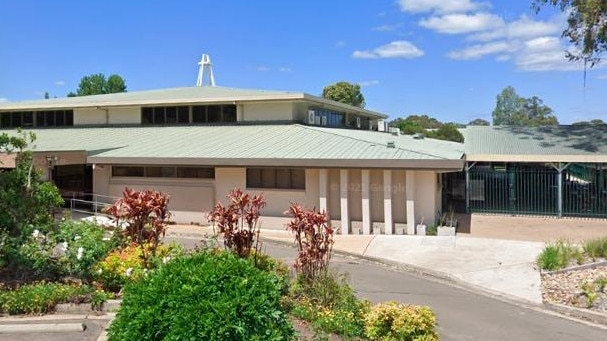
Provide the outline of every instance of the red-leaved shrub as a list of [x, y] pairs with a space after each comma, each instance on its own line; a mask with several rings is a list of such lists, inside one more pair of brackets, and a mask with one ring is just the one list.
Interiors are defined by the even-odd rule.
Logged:
[[267, 204], [262, 194], [258, 195], [252, 196], [237, 187], [228, 193], [229, 204], [226, 206], [219, 201], [214, 208], [208, 215], [207, 220], [218, 227], [219, 231], [223, 236], [224, 244], [227, 249], [231, 250], [241, 257], [248, 257], [259, 235], [259, 228], [257, 224], [259, 219], [261, 210]]
[[[126, 187], [123, 192], [123, 197], [105, 211], [114, 217], [119, 223], [123, 223], [124, 229], [122, 233], [128, 239], [141, 247], [143, 253], [142, 257], [146, 263], [150, 258], [154, 256], [161, 237], [164, 237], [171, 214], [168, 208], [169, 195], [153, 190], [137, 191]], [[144, 245], [148, 245], [147, 249]]]
[[331, 256], [333, 242], [333, 235], [334, 231], [328, 224], [329, 219], [325, 212], [318, 212], [315, 208], [309, 209], [302, 206], [296, 203], [291, 203], [285, 214], [293, 218], [287, 225], [287, 230], [293, 232], [298, 249], [298, 254], [294, 266], [298, 273], [306, 278], [310, 279], [314, 278], [323, 272], [328, 266]]

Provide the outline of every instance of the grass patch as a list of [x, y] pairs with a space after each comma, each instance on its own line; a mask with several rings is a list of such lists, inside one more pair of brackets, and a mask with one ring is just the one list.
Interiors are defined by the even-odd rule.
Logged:
[[582, 246], [584, 253], [594, 261], [595, 261], [599, 258], [607, 258], [607, 237], [602, 237], [604, 238], [600, 238], [589, 240], [584, 242]]
[[573, 263], [582, 264], [584, 257], [584, 255], [580, 249], [569, 242], [564, 240], [560, 240], [555, 243], [547, 245], [537, 258], [537, 263], [540, 268], [544, 270], [553, 271], [561, 269], [566, 267]]

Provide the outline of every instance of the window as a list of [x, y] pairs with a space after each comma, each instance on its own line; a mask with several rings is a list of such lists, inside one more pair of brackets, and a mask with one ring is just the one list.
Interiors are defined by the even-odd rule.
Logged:
[[344, 113], [326, 109], [318, 108], [313, 108], [315, 116], [315, 123], [313, 124], [334, 127], [341, 127], [345, 126], [345, 115]]
[[148, 177], [175, 177], [175, 168], [173, 167], [145, 167], [145, 176]]
[[177, 167], [177, 178], [208, 178], [213, 179], [215, 176], [214, 168], [191, 167]]
[[[236, 105], [225, 105], [209, 105], [185, 106], [153, 107], [143, 107], [141, 110], [141, 121], [143, 125], [162, 124], [178, 124], [201, 123], [212, 123], [233, 122], [237, 122]], [[190, 110], [192, 114], [190, 119]]]
[[144, 167], [130, 166], [112, 166], [112, 176], [117, 177], [143, 177], [144, 175]]
[[294, 189], [305, 190], [305, 169], [274, 168], [247, 168], [247, 188], [287, 189]]
[[56, 110], [54, 111], [39, 111], [35, 112], [31, 111], [23, 112], [8, 112], [0, 113], [0, 128], [32, 127], [57, 126], [73, 126], [73, 110]]
[[214, 179], [215, 175], [214, 168], [210, 167], [186, 167], [164, 166], [112, 166], [112, 176], [117, 177], [143, 177], [166, 178], [178, 178], [201, 179]]

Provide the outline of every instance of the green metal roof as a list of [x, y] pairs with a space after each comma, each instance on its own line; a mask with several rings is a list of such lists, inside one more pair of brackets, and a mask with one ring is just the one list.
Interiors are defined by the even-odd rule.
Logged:
[[601, 157], [607, 155], [607, 125], [599, 126], [576, 126], [532, 127], [504, 126], [471, 126], [460, 130], [465, 138], [465, 151], [468, 159], [476, 160], [475, 155], [499, 155], [503, 156], [514, 155], [520, 155], [554, 157], [562, 158], [568, 156]]
[[198, 103], [216, 103], [258, 101], [292, 101], [305, 100], [338, 108], [352, 112], [356, 112], [380, 118], [387, 118], [387, 116], [380, 113], [329, 100], [323, 98], [300, 92], [274, 91], [230, 88], [226, 87], [186, 87], [151, 90], [87, 96], [71, 97], [0, 103], [0, 111], [58, 109], [97, 108], [172, 104], [174, 105]]
[[410, 136], [399, 136], [380, 132], [314, 127], [298, 124], [262, 125], [175, 126], [169, 127], [113, 127], [34, 129], [37, 137], [35, 150], [41, 152], [87, 150], [89, 163], [125, 164], [130, 163], [157, 164], [194, 164], [250, 166], [353, 167], [460, 169], [463, 165], [463, 144], [427, 139], [416, 139]]

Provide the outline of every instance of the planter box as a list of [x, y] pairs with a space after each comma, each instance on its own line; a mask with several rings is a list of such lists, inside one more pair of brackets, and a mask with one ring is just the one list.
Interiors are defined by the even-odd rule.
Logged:
[[455, 236], [456, 230], [457, 229], [453, 226], [438, 226], [437, 229], [437, 236]]
[[416, 228], [416, 234], [418, 235], [425, 236], [426, 234], [426, 225], [420, 224], [418, 224]]

